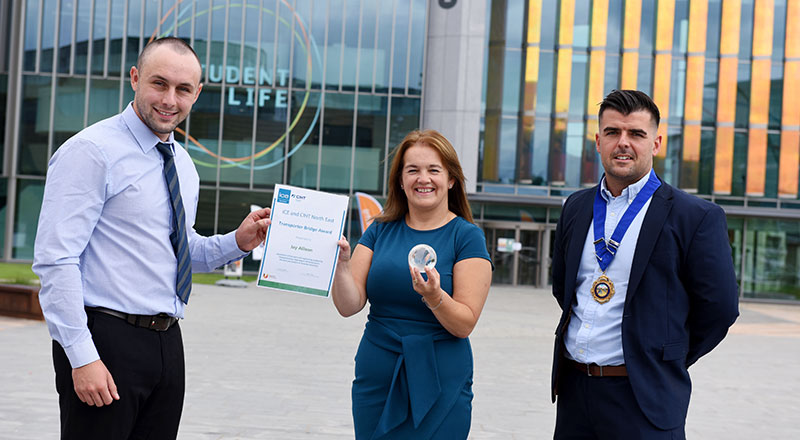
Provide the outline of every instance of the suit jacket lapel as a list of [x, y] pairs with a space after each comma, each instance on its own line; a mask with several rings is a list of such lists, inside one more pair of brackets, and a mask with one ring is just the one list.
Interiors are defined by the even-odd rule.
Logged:
[[574, 296], [576, 287], [577, 274], [580, 264], [587, 233], [593, 217], [593, 202], [597, 187], [593, 191], [589, 191], [584, 199], [578, 201], [577, 211], [574, 224], [570, 233], [571, 237], [567, 252], [566, 271], [566, 275], [565, 305], [570, 305]]
[[652, 197], [650, 205], [643, 221], [638, 238], [631, 269], [626, 298], [626, 303], [628, 303], [636, 292], [651, 255], [654, 250], [656, 242], [662, 230], [664, 224], [672, 206], [672, 188], [663, 182], [662, 184]]

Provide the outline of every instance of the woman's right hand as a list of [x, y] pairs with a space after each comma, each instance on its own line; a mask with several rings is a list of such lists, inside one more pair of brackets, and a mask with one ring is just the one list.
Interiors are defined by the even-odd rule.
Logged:
[[336, 243], [339, 247], [338, 262], [340, 264], [348, 264], [350, 260], [351, 254], [351, 250], [350, 245], [346, 237], [342, 235], [341, 239]]

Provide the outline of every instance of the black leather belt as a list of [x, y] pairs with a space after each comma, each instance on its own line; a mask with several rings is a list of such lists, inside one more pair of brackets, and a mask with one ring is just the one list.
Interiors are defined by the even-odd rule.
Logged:
[[166, 331], [173, 325], [178, 322], [178, 318], [170, 316], [164, 313], [161, 313], [157, 315], [142, 315], [130, 314], [102, 307], [86, 307], [86, 310], [105, 314], [122, 319], [135, 326], [157, 331]]
[[602, 366], [594, 364], [583, 364], [564, 357], [564, 361], [575, 369], [589, 376], [596, 377], [621, 377], [628, 376], [625, 365], [615, 366]]

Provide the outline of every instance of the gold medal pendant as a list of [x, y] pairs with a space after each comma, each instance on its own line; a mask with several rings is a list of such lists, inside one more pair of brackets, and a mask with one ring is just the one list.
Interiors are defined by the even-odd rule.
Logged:
[[591, 289], [591, 293], [593, 297], [597, 302], [602, 304], [608, 302], [613, 296], [615, 292], [613, 282], [607, 277], [603, 274], [598, 278], [594, 282]]

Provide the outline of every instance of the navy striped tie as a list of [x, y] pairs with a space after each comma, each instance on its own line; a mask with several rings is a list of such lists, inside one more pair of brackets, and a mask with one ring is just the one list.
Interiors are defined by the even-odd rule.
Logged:
[[169, 192], [172, 209], [172, 230], [169, 237], [177, 259], [176, 293], [184, 303], [188, 303], [188, 299], [191, 291], [191, 261], [186, 231], [185, 212], [180, 190], [180, 186], [173, 154], [170, 144], [158, 143], [157, 148], [162, 155], [164, 160], [163, 171]]

